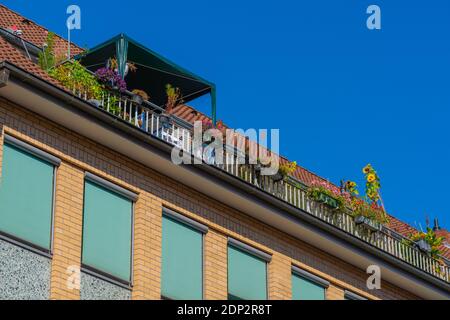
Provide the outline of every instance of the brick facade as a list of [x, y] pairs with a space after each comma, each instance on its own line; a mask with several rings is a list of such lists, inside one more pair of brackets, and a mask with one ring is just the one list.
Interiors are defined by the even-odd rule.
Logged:
[[9, 102], [0, 97], [0, 132], [10, 134], [60, 158], [63, 162], [57, 173], [54, 250], [52, 265], [51, 294], [52, 299], [79, 299], [79, 291], [67, 289], [66, 285], [69, 275], [67, 266], [80, 265], [81, 255], [83, 173], [88, 171], [140, 195], [135, 207], [133, 278], [132, 299], [160, 299], [161, 241], [162, 208], [167, 207], [208, 226], [210, 230], [204, 239], [204, 299], [227, 299], [227, 238], [232, 237], [273, 255], [272, 261], [268, 267], [269, 299], [291, 299], [291, 265], [295, 265], [329, 281], [331, 285], [327, 292], [327, 299], [343, 299], [345, 289], [371, 299], [418, 299], [413, 295], [387, 282], [382, 282], [382, 290], [367, 292], [365, 272], [331, 255], [260, 222], [218, 201], [214, 200], [132, 160]]

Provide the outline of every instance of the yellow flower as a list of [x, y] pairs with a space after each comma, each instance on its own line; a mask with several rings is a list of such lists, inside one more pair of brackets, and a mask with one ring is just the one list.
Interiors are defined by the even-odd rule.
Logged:
[[369, 174], [367, 178], [367, 181], [370, 183], [374, 182], [376, 180], [376, 176], [373, 174]]
[[371, 171], [371, 167], [372, 166], [368, 165], [363, 169], [363, 173], [366, 174], [370, 173]]

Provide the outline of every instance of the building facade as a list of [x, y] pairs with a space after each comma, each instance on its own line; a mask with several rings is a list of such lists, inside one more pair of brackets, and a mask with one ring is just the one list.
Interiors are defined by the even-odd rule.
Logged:
[[[272, 191], [234, 169], [205, 164], [194, 166], [176, 166], [171, 160], [177, 126], [190, 132], [189, 120], [200, 113], [184, 105], [173, 111], [171, 131], [148, 129], [159, 115], [152, 110], [145, 111], [152, 121], [143, 131], [142, 124], [130, 123], [106, 110], [94, 107], [87, 99], [68, 90], [47, 75], [20, 48], [27, 48], [1, 35], [0, 42], [0, 299], [153, 299], [263, 300], [428, 299], [448, 299], [450, 282], [448, 266], [436, 266], [433, 260], [414, 248], [403, 249], [394, 229], [388, 229], [364, 236], [347, 217], [335, 222], [324, 205], [308, 200], [302, 190], [284, 184], [282, 194]], [[23, 29], [22, 37], [31, 46], [42, 46], [29, 35], [45, 30], [31, 22], [21, 25], [21, 17], [2, 6], [2, 29], [14, 23]], [[369, 290], [367, 268], [374, 265], [381, 269], [381, 289]], [[297, 179], [307, 185], [309, 172], [301, 168]]]

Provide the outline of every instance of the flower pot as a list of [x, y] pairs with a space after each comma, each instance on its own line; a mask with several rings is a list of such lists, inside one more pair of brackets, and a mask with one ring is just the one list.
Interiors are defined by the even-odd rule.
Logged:
[[102, 108], [103, 106], [101, 101], [94, 99], [92, 99], [88, 101], [90, 104], [98, 108]]
[[374, 231], [381, 231], [382, 226], [381, 225], [379, 222], [375, 221], [363, 216], [357, 216], [355, 219], [355, 224], [359, 226], [361, 226], [369, 230]]
[[142, 105], [144, 101], [143, 97], [139, 95], [135, 94], [133, 94], [132, 98], [132, 102], [133, 102], [139, 105]]
[[423, 239], [416, 241], [415, 244], [416, 246], [419, 250], [428, 254], [431, 253], [432, 249], [430, 244]]
[[284, 178], [284, 177], [281, 173], [277, 173], [274, 175], [270, 176], [273, 181], [275, 182], [279, 182], [283, 180]]
[[320, 193], [318, 197], [317, 201], [327, 205], [332, 208], [334, 209], [338, 209], [339, 208], [339, 204], [337, 200], [328, 195], [324, 193]]

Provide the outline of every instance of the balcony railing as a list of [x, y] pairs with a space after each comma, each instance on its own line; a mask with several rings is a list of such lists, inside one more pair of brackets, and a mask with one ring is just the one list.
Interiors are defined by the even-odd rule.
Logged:
[[[248, 183], [331, 225], [355, 237], [360, 239], [385, 252], [429, 274], [446, 282], [450, 282], [450, 267], [416, 248], [405, 243], [404, 238], [386, 227], [377, 232], [369, 232], [362, 227], [357, 225], [351, 215], [346, 213], [337, 213], [326, 205], [319, 203], [308, 198], [305, 188], [299, 184], [284, 181], [276, 182], [270, 177], [257, 174], [252, 165], [236, 164], [235, 155], [226, 154], [225, 164], [215, 166]], [[101, 109], [151, 135], [180, 148], [188, 153], [192, 153], [192, 127], [188, 125], [184, 126], [178, 124], [174, 119], [163, 114], [163, 110], [147, 101], [140, 105], [133, 101], [130, 94], [122, 94], [110, 93], [102, 98], [102, 101], [91, 100], [86, 94], [74, 91], [74, 94], [90, 103], [94, 106]]]

